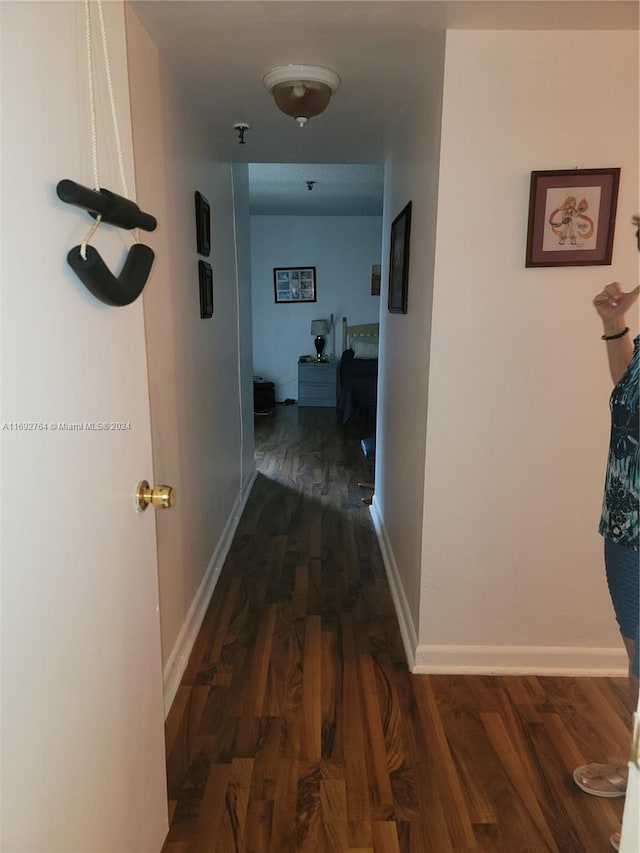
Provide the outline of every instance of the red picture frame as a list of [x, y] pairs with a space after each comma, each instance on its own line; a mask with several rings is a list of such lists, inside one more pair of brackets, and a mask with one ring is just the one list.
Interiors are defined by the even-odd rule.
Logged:
[[549, 267], [611, 264], [620, 172], [620, 168], [535, 171], [531, 173], [528, 225], [525, 267]]

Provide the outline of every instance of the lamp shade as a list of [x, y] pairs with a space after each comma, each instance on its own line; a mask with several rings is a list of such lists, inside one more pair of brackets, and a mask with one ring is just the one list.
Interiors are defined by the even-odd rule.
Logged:
[[329, 325], [327, 320], [321, 319], [317, 319], [311, 321], [311, 334], [315, 336], [321, 336], [329, 334]]
[[309, 119], [318, 115], [325, 110], [332, 95], [340, 85], [340, 78], [331, 70], [320, 66], [300, 65], [291, 65], [273, 69], [264, 76], [264, 84], [272, 94], [279, 109], [286, 114], [295, 118], [300, 127], [304, 127]]

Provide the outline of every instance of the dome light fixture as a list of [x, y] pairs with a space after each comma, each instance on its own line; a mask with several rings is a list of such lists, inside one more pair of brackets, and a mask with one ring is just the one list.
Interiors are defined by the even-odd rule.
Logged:
[[336, 73], [326, 67], [306, 65], [288, 65], [270, 70], [263, 78], [263, 82], [274, 98], [276, 104], [281, 111], [294, 118], [301, 128], [305, 127], [309, 119], [321, 114], [326, 108], [332, 95], [340, 85], [340, 79]]

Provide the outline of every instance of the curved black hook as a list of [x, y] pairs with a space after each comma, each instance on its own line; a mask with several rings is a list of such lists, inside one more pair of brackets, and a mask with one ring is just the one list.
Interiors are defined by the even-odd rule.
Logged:
[[109, 306], [124, 306], [133, 302], [141, 293], [149, 275], [154, 258], [154, 251], [144, 244], [134, 244], [130, 249], [120, 275], [116, 278], [106, 265], [97, 251], [88, 244], [86, 248], [86, 260], [81, 257], [80, 246], [74, 247], [67, 255], [68, 263], [86, 287], [98, 299]]

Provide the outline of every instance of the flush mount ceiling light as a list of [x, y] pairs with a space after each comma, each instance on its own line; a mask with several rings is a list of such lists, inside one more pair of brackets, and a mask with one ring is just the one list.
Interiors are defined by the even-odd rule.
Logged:
[[290, 65], [272, 69], [263, 78], [264, 84], [272, 94], [277, 105], [282, 112], [294, 118], [301, 128], [305, 126], [310, 118], [317, 116], [325, 110], [332, 95], [340, 85], [340, 79], [336, 73], [325, 67], [306, 65]]

